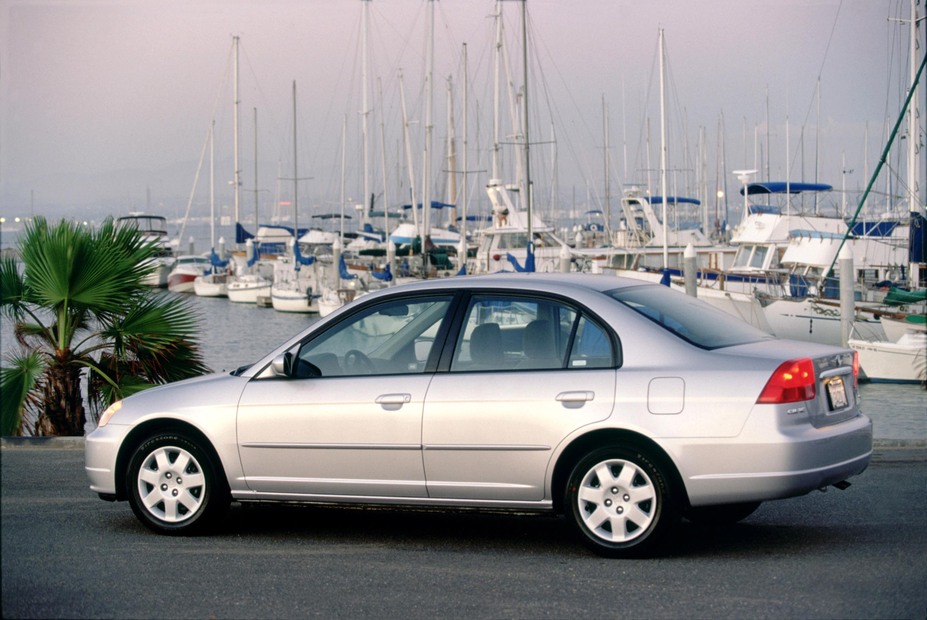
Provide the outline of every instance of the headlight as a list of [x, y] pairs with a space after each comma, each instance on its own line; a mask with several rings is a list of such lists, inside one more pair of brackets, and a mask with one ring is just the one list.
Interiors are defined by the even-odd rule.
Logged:
[[123, 401], [120, 400], [115, 402], [108, 407], [102, 414], [98, 422], [98, 428], [104, 427], [117, 412], [121, 409]]

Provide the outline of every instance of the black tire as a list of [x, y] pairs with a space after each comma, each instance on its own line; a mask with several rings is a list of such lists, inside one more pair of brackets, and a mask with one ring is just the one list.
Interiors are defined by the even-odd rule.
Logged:
[[221, 469], [213, 460], [208, 452], [194, 441], [178, 432], [155, 434], [142, 443], [132, 455], [127, 472], [126, 485], [130, 505], [137, 518], [149, 528], [160, 533], [181, 535], [203, 532], [228, 509], [230, 501], [228, 486]]
[[655, 551], [678, 522], [678, 504], [667, 474], [647, 450], [631, 446], [611, 446], [594, 451], [579, 461], [568, 479], [565, 500], [566, 512], [582, 540], [596, 553], [604, 557], [619, 558], [646, 557]]
[[759, 508], [761, 501], [697, 507], [689, 507], [683, 516], [692, 523], [704, 525], [729, 525], [740, 521], [749, 516]]

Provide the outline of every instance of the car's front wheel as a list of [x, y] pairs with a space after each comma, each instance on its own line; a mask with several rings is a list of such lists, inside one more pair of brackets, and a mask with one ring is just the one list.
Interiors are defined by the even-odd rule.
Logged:
[[566, 494], [567, 512], [582, 539], [598, 554], [607, 557], [641, 557], [652, 553], [678, 519], [677, 503], [667, 475], [648, 451], [630, 446], [613, 446], [594, 451], [581, 460], [574, 469], [569, 479]]
[[228, 487], [209, 454], [194, 441], [179, 433], [161, 433], [148, 438], [133, 453], [127, 472], [127, 484], [129, 500], [134, 513], [146, 526], [160, 533], [185, 534], [201, 531], [225, 511], [229, 503]]

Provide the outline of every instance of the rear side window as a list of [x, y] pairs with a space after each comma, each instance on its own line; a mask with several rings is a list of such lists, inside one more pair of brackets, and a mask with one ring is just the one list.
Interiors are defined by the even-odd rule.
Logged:
[[702, 348], [713, 349], [770, 339], [773, 337], [734, 317], [699, 300], [664, 286], [641, 286], [621, 289], [610, 292], [610, 296], [683, 339]]
[[613, 347], [609, 334], [575, 307], [559, 301], [516, 296], [492, 295], [477, 295], [471, 299], [458, 339], [450, 368], [451, 372], [599, 368], [612, 366], [614, 358]]

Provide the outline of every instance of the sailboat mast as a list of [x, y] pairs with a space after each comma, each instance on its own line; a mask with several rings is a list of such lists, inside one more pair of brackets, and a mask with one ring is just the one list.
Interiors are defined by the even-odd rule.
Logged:
[[[426, 240], [430, 235], [431, 187], [432, 179], [431, 162], [433, 142], [433, 75], [434, 53], [434, 6], [435, 0], [428, 0], [428, 32], [426, 38], [426, 93], [424, 162], [423, 205], [423, 221], [422, 244], [423, 253], [426, 246]], [[423, 261], [423, 269], [427, 262]]]
[[255, 218], [255, 233], [259, 225], [259, 199], [258, 194], [259, 190], [258, 179], [258, 126], [257, 107], [253, 108], [254, 124], [254, 196]]
[[662, 201], [662, 224], [663, 246], [663, 268], [668, 269], [668, 233], [667, 204], [668, 200], [666, 171], [667, 167], [667, 152], [665, 106], [664, 50], [664, 32], [662, 27], [659, 31], [659, 86], [661, 133], [660, 174]]
[[462, 207], [461, 211], [462, 215], [460, 223], [460, 240], [459, 261], [460, 265], [466, 265], [467, 255], [467, 243], [466, 238], [467, 234], [468, 186], [469, 180], [467, 175], [469, 174], [468, 153], [468, 100], [469, 80], [468, 63], [467, 44], [463, 42], [462, 47], [463, 81], [462, 128], [463, 135], [462, 142], [462, 152], [463, 178], [461, 202]]
[[233, 144], [234, 166], [233, 180], [234, 208], [234, 215], [236, 224], [239, 220], [240, 196], [240, 188], [241, 184], [240, 173], [239, 150], [239, 107], [240, 103], [239, 92], [239, 36], [234, 36], [234, 75], [233, 79], [234, 83], [233, 120]]
[[400, 98], [403, 121], [403, 133], [404, 147], [407, 163], [407, 168], [409, 179], [409, 190], [413, 220], [413, 226], [416, 231], [419, 229], [418, 216], [416, 205], [416, 190], [409, 126], [404, 89], [404, 84], [401, 71], [399, 75]]
[[610, 216], [610, 177], [609, 173], [610, 167], [610, 157], [608, 111], [604, 94], [602, 96], [603, 123], [604, 145], [604, 219], [606, 230], [609, 228]]
[[526, 194], [525, 198], [527, 221], [528, 255], [529, 262], [533, 253], [532, 210], [532, 189], [530, 171], [530, 151], [528, 105], [528, 68], [529, 64], [527, 42], [527, 0], [522, 0], [522, 36], [523, 58], [523, 83], [524, 87], [523, 106], [524, 160], [525, 188]]
[[344, 241], [345, 205], [346, 198], [345, 187], [346, 153], [347, 116], [345, 113], [342, 126], [341, 155], [340, 204], [340, 216], [339, 239], [343, 247]]
[[447, 162], [447, 203], [455, 206], [451, 208], [452, 217], [449, 219], [452, 224], [456, 219], [457, 188], [456, 151], [454, 125], [453, 86], [452, 76], [448, 76], [446, 84], [447, 114]]
[[211, 248], [215, 248], [216, 239], [215, 236], [215, 198], [214, 200], [215, 188], [214, 161], [215, 157], [214, 138], [215, 120], [213, 120], [211, 125], [209, 137], [210, 157], [210, 188], [209, 192], [210, 200], [210, 238]]
[[494, 75], [493, 114], [493, 137], [492, 160], [492, 179], [500, 179], [499, 156], [500, 144], [499, 140], [500, 130], [500, 115], [499, 111], [500, 101], [500, 70], [502, 42], [502, 26], [501, 3], [497, 1], [496, 6], [496, 39], [494, 59]]
[[921, 101], [918, 91], [917, 79], [918, 55], [918, 27], [923, 18], [918, 18], [918, 0], [910, 0], [911, 21], [910, 28], [910, 82], [913, 93], [912, 102], [908, 109], [908, 155], [907, 168], [909, 195], [909, 211], [916, 212], [925, 204], [920, 183], [922, 170], [919, 165], [919, 149], [921, 142], [917, 124], [918, 116], [918, 109]]
[[298, 243], [299, 234], [298, 219], [298, 182], [297, 149], [297, 117], [296, 94], [296, 81], [294, 80], [292, 85], [293, 103], [293, 171], [294, 195], [293, 199], [294, 211], [294, 240]]
[[361, 218], [365, 224], [368, 220], [368, 213], [371, 206], [368, 201], [370, 200], [369, 169], [369, 125], [368, 121], [369, 113], [368, 72], [368, 15], [370, 0], [362, 0], [363, 4], [362, 21], [362, 102], [363, 108], [362, 115], [363, 149], [363, 210]]
[[385, 122], [383, 116], [384, 108], [381, 79], [377, 78], [379, 117], [380, 139], [380, 146], [381, 166], [383, 178], [383, 191], [382, 208], [384, 216], [384, 237], [387, 243], [387, 263], [392, 265], [393, 259], [394, 246], [389, 241], [390, 232], [389, 213], [389, 207], [390, 203], [389, 190], [386, 150]]

